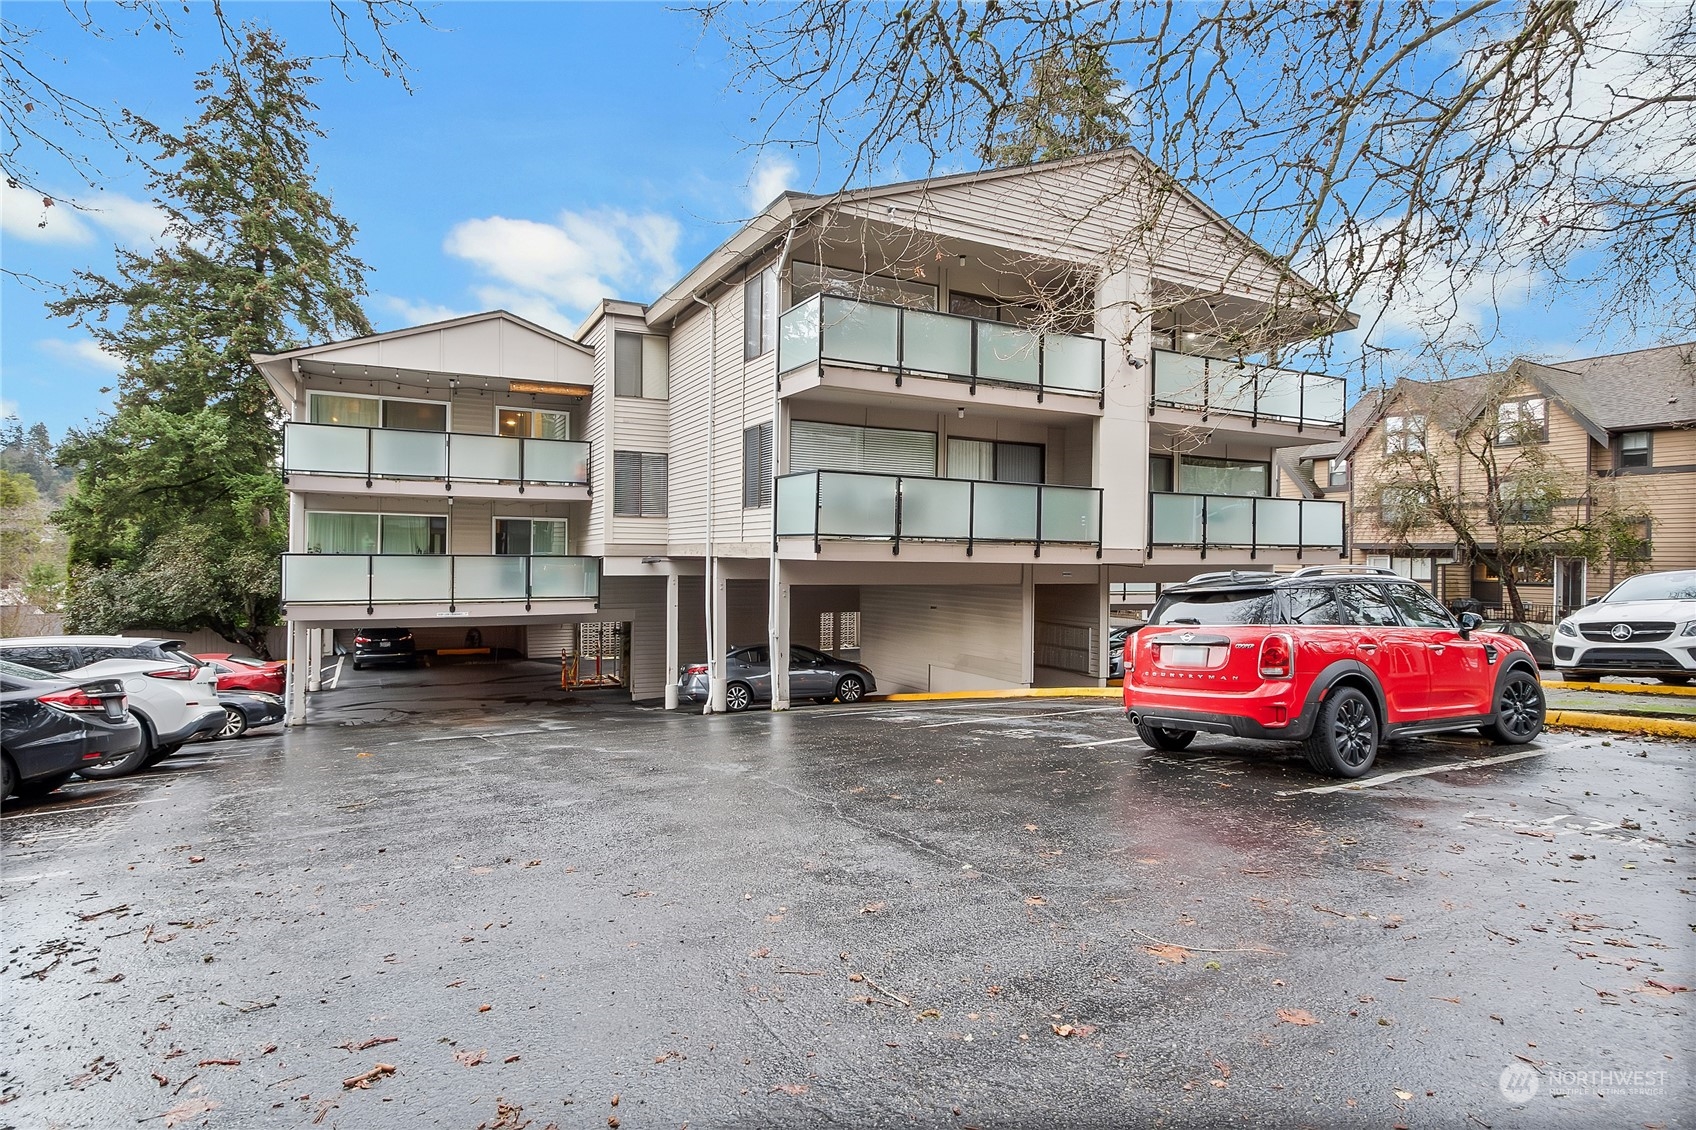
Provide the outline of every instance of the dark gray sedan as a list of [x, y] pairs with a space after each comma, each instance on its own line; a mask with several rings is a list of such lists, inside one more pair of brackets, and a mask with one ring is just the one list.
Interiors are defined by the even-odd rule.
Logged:
[[[873, 673], [863, 665], [834, 657], [803, 646], [791, 646], [790, 651], [789, 685], [792, 700], [856, 702], [876, 689]], [[771, 698], [771, 666], [767, 644], [731, 648], [726, 661], [726, 709], [738, 713], [756, 702], [769, 702]], [[709, 669], [706, 663], [695, 663], [681, 668], [678, 685], [680, 699], [692, 702], [705, 702], [709, 694]]]

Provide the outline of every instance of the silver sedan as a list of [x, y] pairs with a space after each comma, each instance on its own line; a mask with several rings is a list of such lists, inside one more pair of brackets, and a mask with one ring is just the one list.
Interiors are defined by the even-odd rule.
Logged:
[[[853, 703], [876, 690], [875, 680], [871, 671], [863, 665], [834, 657], [807, 647], [791, 646], [789, 678], [791, 698], [795, 700]], [[768, 646], [760, 644], [731, 648], [726, 661], [726, 709], [732, 712], [744, 711], [754, 702], [769, 702], [771, 698], [771, 668]], [[678, 685], [680, 699], [693, 702], [705, 702], [709, 694], [708, 665], [696, 662], [680, 669]]]

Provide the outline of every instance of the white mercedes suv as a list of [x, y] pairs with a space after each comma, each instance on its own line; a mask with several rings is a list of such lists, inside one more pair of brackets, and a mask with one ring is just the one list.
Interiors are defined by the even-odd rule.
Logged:
[[1558, 624], [1553, 641], [1555, 664], [1565, 679], [1588, 681], [1606, 674], [1653, 677], [1670, 684], [1686, 684], [1696, 680], [1696, 569], [1639, 575], [1622, 582], [1600, 600], [1572, 613]]

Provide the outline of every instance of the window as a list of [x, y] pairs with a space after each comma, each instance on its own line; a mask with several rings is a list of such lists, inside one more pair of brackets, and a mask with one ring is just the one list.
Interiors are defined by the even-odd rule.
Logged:
[[1004, 482], [1043, 483], [1044, 449], [1043, 445], [950, 438], [948, 449], [948, 476], [954, 478], [964, 478]]
[[768, 421], [744, 430], [743, 443], [744, 468], [743, 473], [743, 507], [748, 508], [771, 506], [773, 478], [773, 424]]
[[1195, 456], [1183, 456], [1178, 467], [1179, 492], [1235, 496], [1267, 496], [1270, 492], [1270, 464], [1266, 462], [1235, 460]]
[[1619, 437], [1617, 466], [1621, 468], [1648, 467], [1652, 465], [1652, 444], [1651, 433], [1646, 431], [1624, 433]]
[[791, 303], [797, 303], [820, 293], [860, 300], [905, 306], [912, 309], [933, 310], [937, 309], [937, 288], [931, 285], [830, 267], [796, 260], [790, 267]]
[[1515, 524], [1529, 524], [1548, 521], [1553, 514], [1554, 500], [1540, 488], [1536, 482], [1523, 478], [1508, 478], [1500, 484], [1500, 501], [1503, 520]]
[[1545, 399], [1541, 397], [1526, 397], [1502, 402], [1498, 407], [1496, 442], [1498, 446], [1546, 442], [1548, 437]]
[[669, 343], [667, 338], [641, 334], [620, 332], [614, 334], [614, 391], [616, 396], [664, 400], [669, 396]]
[[327, 554], [385, 554], [440, 555], [446, 552], [446, 516], [309, 511], [306, 516], [307, 552]]
[[1331, 460], [1328, 467], [1327, 486], [1331, 488], [1337, 488], [1346, 487], [1349, 482], [1349, 465], [1347, 459], [1338, 457]]
[[1174, 486], [1172, 457], [1168, 455], [1151, 455], [1149, 462], [1149, 489], [1153, 492], [1171, 492]]
[[566, 412], [534, 409], [500, 408], [497, 415], [497, 434], [503, 436], [565, 440], [570, 439], [570, 417]]
[[440, 432], [448, 431], [448, 405], [440, 402], [416, 401], [312, 392], [309, 396], [309, 420], [313, 423], [363, 427]]
[[1438, 629], [1455, 627], [1454, 622], [1445, 609], [1424, 589], [1414, 585], [1396, 584], [1388, 587], [1389, 598], [1409, 626]]
[[1327, 587], [1310, 589], [1298, 588], [1287, 590], [1285, 594], [1287, 619], [1291, 624], [1304, 625], [1338, 625], [1344, 622], [1333, 590]]
[[567, 521], [562, 519], [496, 518], [494, 530], [494, 551], [496, 555], [545, 556], [562, 556], [567, 554]]
[[1410, 557], [1383, 555], [1369, 555], [1366, 559], [1366, 564], [1373, 567], [1391, 570], [1401, 576], [1420, 581], [1428, 581], [1432, 579], [1433, 562], [1429, 556], [1420, 556]]
[[655, 453], [615, 451], [614, 514], [620, 516], [647, 517], [664, 517], [667, 513], [667, 455]]
[[1380, 495], [1380, 521], [1387, 526], [1395, 526], [1419, 521], [1420, 513], [1428, 504], [1427, 494], [1419, 488], [1409, 487], [1385, 486]]
[[1385, 423], [1385, 454], [1406, 453], [1420, 453], [1426, 451], [1426, 434], [1427, 420], [1424, 414], [1387, 416]]
[[937, 468], [937, 437], [934, 432], [899, 429], [875, 428], [797, 420], [790, 425], [788, 433], [789, 471], [826, 470], [861, 471], [892, 474], [934, 476]]
[[748, 360], [762, 356], [774, 348], [776, 336], [777, 314], [777, 283], [776, 268], [772, 267], [751, 276], [745, 281], [743, 290], [744, 302], [744, 359]]
[[1345, 622], [1361, 626], [1396, 626], [1398, 621], [1395, 611], [1378, 585], [1351, 583], [1336, 586], [1336, 596], [1345, 613]]

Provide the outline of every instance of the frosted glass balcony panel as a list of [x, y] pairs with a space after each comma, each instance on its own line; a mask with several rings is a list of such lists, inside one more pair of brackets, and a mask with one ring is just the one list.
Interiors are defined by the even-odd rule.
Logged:
[[904, 315], [903, 367], [907, 370], [966, 377], [971, 376], [971, 343], [973, 323], [970, 319], [942, 314], [909, 310]]
[[525, 481], [567, 484], [588, 484], [589, 443], [580, 441], [525, 439], [523, 443], [523, 472]]
[[1046, 387], [1095, 394], [1101, 392], [1103, 385], [1102, 369], [1103, 347], [1099, 339], [1058, 334], [1048, 334], [1044, 339], [1043, 383]]
[[309, 472], [363, 476], [367, 474], [368, 430], [364, 428], [289, 422], [285, 429], [284, 442], [284, 472]]
[[1346, 384], [1342, 379], [1312, 374], [1303, 374], [1306, 384], [1304, 415], [1307, 420], [1318, 423], [1340, 426], [1344, 420]]
[[815, 297], [781, 314], [779, 321], [778, 372], [786, 372], [818, 360], [820, 347], [820, 297]]
[[530, 562], [532, 600], [556, 599], [583, 599], [596, 597], [599, 593], [599, 559], [592, 557], [531, 557]]
[[1039, 374], [1038, 335], [1027, 330], [997, 323], [979, 321], [975, 323], [978, 337], [978, 374], [979, 378], [1035, 386], [1038, 382]]
[[1152, 542], [1161, 545], [1201, 545], [1201, 523], [1203, 496], [1194, 495], [1157, 493], [1152, 496]]
[[887, 476], [818, 472], [820, 484], [819, 535], [831, 537], [894, 537], [896, 532], [896, 476]]
[[525, 569], [527, 558], [520, 556], [456, 556], [454, 560], [453, 595], [456, 601], [521, 600], [525, 599]]
[[447, 444], [443, 433], [374, 429], [371, 433], [372, 447], [372, 474], [382, 476], [428, 478], [445, 478], [447, 466]]
[[1099, 493], [1093, 489], [1042, 486], [1042, 541], [1049, 542], [1095, 543], [1099, 538]]
[[1319, 501], [1307, 501], [1303, 503], [1302, 520], [1302, 542], [1307, 547], [1338, 548], [1343, 547], [1343, 526], [1344, 504]]
[[368, 580], [370, 558], [365, 555], [289, 554], [283, 556], [282, 592], [284, 601], [325, 602], [365, 602], [369, 593]]
[[453, 434], [449, 441], [449, 477], [456, 479], [495, 481], [514, 481], [520, 478], [519, 456], [521, 440], [507, 437], [470, 434]]
[[986, 540], [1035, 541], [1037, 533], [1037, 487], [1033, 485], [979, 482], [975, 486], [974, 538]]
[[1234, 362], [1216, 360], [1210, 364], [1207, 410], [1250, 416], [1254, 412], [1256, 387], [1259, 371], [1251, 366], [1240, 366]]
[[435, 555], [375, 555], [370, 559], [372, 564], [372, 595], [375, 602], [402, 601], [448, 601], [452, 593], [450, 557]]
[[914, 478], [902, 479], [902, 534], [903, 538], [964, 540], [971, 535], [970, 523], [972, 483], [958, 480]]
[[1154, 383], [1154, 397], [1158, 402], [1190, 407], [1200, 407], [1206, 400], [1208, 358], [1158, 349], [1153, 351]]
[[1309, 408], [1303, 401], [1302, 386], [1307, 375], [1286, 370], [1264, 369], [1260, 371], [1260, 393], [1258, 411], [1261, 416], [1297, 422], [1302, 421]]
[[1259, 545], [1270, 547], [1295, 547], [1302, 544], [1301, 517], [1302, 500], [1262, 498], [1258, 502], [1256, 521], [1256, 537]]
[[776, 482], [775, 529], [778, 536], [809, 536], [814, 535], [817, 499], [818, 472], [780, 476]]
[[826, 296], [822, 298], [822, 337], [821, 354], [826, 359], [858, 364], [894, 367], [898, 362], [898, 308], [879, 306]]
[[1256, 499], [1251, 497], [1221, 496], [1205, 496], [1206, 540], [1208, 545], [1249, 546], [1254, 545], [1254, 510]]

